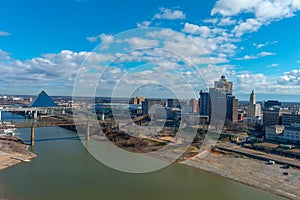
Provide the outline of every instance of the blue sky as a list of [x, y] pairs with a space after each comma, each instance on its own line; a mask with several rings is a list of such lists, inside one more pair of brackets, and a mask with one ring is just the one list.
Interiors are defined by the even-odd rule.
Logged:
[[[212, 86], [213, 82], [218, 79], [220, 74], [225, 74], [229, 80], [234, 81], [234, 92], [239, 99], [247, 99], [252, 90], [255, 89], [259, 100], [278, 99], [285, 101], [300, 101], [298, 94], [300, 90], [300, 27], [300, 4], [299, 0], [221, 0], [217, 1], [207, 0], [198, 1], [186, 0], [160, 1], [156, 0], [148, 1], [143, 0], [115, 1], [77, 0], [53, 1], [18, 1], [13, 0], [2, 2], [0, 8], [0, 68], [1, 72], [0, 89], [0, 94], [36, 94], [43, 90], [47, 91], [50, 95], [71, 95], [75, 84], [83, 87], [75, 93], [89, 96], [96, 86], [98, 95], [106, 96], [111, 94], [111, 90], [118, 84], [119, 90], [114, 91], [115, 95], [126, 96], [135, 89], [137, 84], [143, 85], [151, 82], [172, 85], [171, 90], [179, 91], [191, 86], [195, 90], [194, 94], [181, 94], [187, 97], [194, 97], [200, 89], [206, 89]], [[104, 63], [114, 60], [120, 53], [125, 53], [124, 49], [119, 52], [115, 49], [120, 41], [127, 42], [126, 50], [135, 50], [136, 48], [151, 47], [156, 49], [152, 52], [143, 52], [137, 55], [152, 55], [151, 59], [144, 57], [142, 61], [137, 62], [137, 57], [128, 54], [121, 62], [127, 63], [126, 67], [119, 63], [112, 63], [109, 69], [103, 67]], [[170, 49], [195, 65], [197, 69], [193, 71], [185, 65], [167, 60], [171, 57], [165, 52], [159, 55], [154, 54], [159, 49]], [[147, 37], [147, 27], [155, 27], [165, 29], [164, 33], [170, 35]], [[84, 79], [79, 81], [83, 84], [76, 84], [76, 76], [80, 72], [84, 72]], [[138, 67], [138, 70], [130, 71], [128, 65], [136, 65], [139, 63], [146, 67]], [[126, 35], [121, 33], [135, 28]], [[99, 43], [105, 47], [95, 48]], [[159, 76], [168, 77], [168, 82]], [[131, 88], [126, 95], [125, 88]], [[194, 43], [198, 44], [199, 48], [193, 47]], [[158, 57], [164, 59], [156, 63]], [[201, 74], [202, 78], [198, 77], [196, 71]], [[189, 45], [188, 39], [194, 40]], [[84, 67], [91, 68], [85, 72]], [[205, 58], [209, 58], [211, 62], [207, 62]], [[93, 58], [93, 62], [85, 62]], [[148, 95], [154, 92], [149, 90]], [[142, 27], [143, 31], [137, 29]], [[128, 63], [129, 55], [131, 59]]]

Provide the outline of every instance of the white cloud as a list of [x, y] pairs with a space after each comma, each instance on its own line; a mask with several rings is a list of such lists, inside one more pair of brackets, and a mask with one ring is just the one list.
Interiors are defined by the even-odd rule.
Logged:
[[259, 21], [256, 19], [248, 19], [244, 22], [241, 22], [237, 25], [236, 25], [232, 31], [232, 32], [236, 34], [237, 37], [239, 37], [245, 34], [245, 33], [249, 33], [258, 31], [258, 30], [263, 24]]
[[160, 13], [155, 14], [153, 18], [154, 19], [166, 19], [170, 20], [181, 19], [185, 19], [186, 17], [186, 15], [180, 10], [174, 10], [165, 8], [161, 7], [163, 8], [160, 8]]
[[1, 49], [0, 50], [0, 59], [3, 60], [9, 60], [10, 59], [10, 55], [9, 57], [10, 54], [7, 52]]
[[12, 35], [8, 32], [2, 31], [0, 29], [0, 36], [5, 36]]
[[220, 45], [219, 50], [220, 52], [227, 53], [234, 53], [237, 48], [237, 46], [233, 44], [229, 43], [225, 43], [225, 44]]
[[224, 16], [232, 16], [237, 15], [241, 13], [254, 13], [255, 17], [265, 22], [269, 22], [274, 20], [278, 20], [283, 18], [287, 18], [293, 16], [296, 11], [300, 10], [300, 4], [298, 0], [219, 0], [215, 5], [211, 13], [213, 15], [218, 13]]
[[105, 69], [102, 66], [102, 69], [98, 66], [99, 62], [107, 61], [113, 58], [109, 55], [99, 54], [92, 52], [75, 52], [68, 50], [62, 50], [61, 52], [54, 54], [45, 54], [40, 57], [36, 57], [23, 61], [12, 58], [5, 60], [0, 56], [0, 71], [5, 72], [0, 74], [0, 80], [2, 88], [8, 87], [16, 89], [20, 87], [24, 87], [24, 85], [28, 85], [28, 88], [33, 89], [39, 90], [42, 88], [52, 88], [57, 91], [60, 90], [64, 90], [71, 91], [74, 81], [76, 75], [79, 69], [82, 64], [88, 66], [90, 70], [92, 68], [99, 70], [95, 72]]
[[137, 27], [140, 28], [145, 28], [150, 26], [151, 22], [152, 21], [144, 21], [140, 23], [137, 23]]
[[203, 20], [204, 23], [208, 23], [215, 24], [220, 20], [216, 18], [210, 18], [208, 19]]
[[255, 32], [263, 25], [267, 25], [274, 21], [276, 21], [294, 16], [296, 12], [300, 10], [299, 0], [218, 0], [211, 12], [212, 15], [220, 14], [224, 17], [231, 17], [239, 15], [245, 13], [252, 14], [255, 16], [248, 15], [252, 17], [241, 22], [234, 28], [233, 33], [235, 33], [237, 37], [239, 37], [246, 33]]
[[188, 23], [185, 23], [184, 28], [181, 30], [186, 33], [187, 33], [200, 35], [204, 37], [208, 37], [210, 35], [211, 31], [209, 27], [205, 26], [200, 26]]
[[280, 66], [276, 63], [273, 63], [273, 64], [266, 66], [269, 68], [277, 67]]
[[218, 0], [211, 12], [212, 15], [214, 15], [218, 13], [224, 16], [233, 16], [238, 14], [242, 12], [247, 12], [254, 11], [255, 7], [260, 1], [261, 0]]
[[250, 88], [259, 88], [268, 84], [267, 78], [268, 77], [263, 74], [254, 74], [248, 72], [242, 73], [236, 75], [236, 82], [235, 87], [241, 89], [250, 91]]
[[157, 47], [159, 45], [159, 41], [157, 40], [143, 39], [145, 38], [132, 37], [134, 38], [129, 38], [124, 40], [124, 41], [129, 43], [131, 47], [131, 48], [135, 49], [138, 48], [142, 48]]
[[271, 56], [276, 55], [276, 53], [270, 52], [261, 52], [255, 55], [246, 55], [240, 58], [235, 59], [237, 60], [245, 60], [256, 59], [267, 56]]
[[278, 41], [271, 41], [273, 42], [269, 42], [258, 44], [254, 43], [253, 46], [254, 46], [258, 49], [262, 48], [266, 46], [271, 45], [278, 43]]
[[229, 17], [225, 17], [227, 18], [222, 18], [218, 24], [218, 26], [228, 26], [233, 25], [237, 23], [237, 20], [232, 19]]
[[270, 52], [262, 52], [258, 54], [258, 58], [259, 57], [271, 56], [276, 55], [276, 53]]
[[259, 58], [255, 55], [246, 55], [240, 58], [237, 58], [237, 60], [246, 60], [255, 59]]
[[300, 70], [293, 70], [289, 72], [285, 72], [284, 75], [279, 77], [278, 80], [277, 80], [279, 84], [288, 85], [300, 85]]
[[109, 46], [114, 40], [114, 36], [110, 35], [111, 34], [107, 34], [101, 33], [103, 34], [100, 34], [96, 36], [92, 36], [85, 38], [90, 42], [97, 42], [99, 39], [101, 43], [101, 48], [99, 49], [103, 49], [101, 50], [109, 48]]

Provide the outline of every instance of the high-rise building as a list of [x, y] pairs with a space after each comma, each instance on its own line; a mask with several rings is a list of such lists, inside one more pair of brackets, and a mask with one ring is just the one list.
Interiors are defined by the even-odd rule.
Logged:
[[281, 125], [282, 123], [282, 118], [283, 114], [290, 114], [290, 111], [281, 109], [274, 109], [272, 110], [264, 110], [263, 115], [263, 122], [264, 126], [268, 126]]
[[131, 99], [130, 103], [133, 104], [138, 105], [142, 105], [142, 102], [146, 101], [145, 100], [145, 98], [143, 97], [135, 97]]
[[223, 75], [219, 81], [215, 81], [214, 86], [215, 89], [220, 90], [224, 92], [229, 95], [232, 95], [233, 84], [232, 82], [228, 82], [225, 76]]
[[237, 122], [238, 120], [238, 99], [235, 98], [235, 96], [229, 95], [227, 97], [226, 115], [226, 120], [228, 120], [232, 122]]
[[256, 103], [256, 96], [254, 92], [254, 90], [252, 90], [252, 93], [250, 95], [250, 99], [249, 104], [247, 108], [247, 117], [250, 118], [257, 118], [255, 117], [259, 118], [261, 115], [261, 105]]
[[172, 108], [180, 108], [180, 101], [177, 99], [168, 99], [167, 102], [167, 107]]
[[192, 112], [195, 113], [199, 113], [199, 101], [193, 98], [190, 100], [190, 105], [192, 108]]
[[157, 105], [161, 108], [161, 107], [165, 107], [165, 102], [163, 100], [159, 99], [144, 99], [146, 100], [142, 102], [142, 114], [147, 115], [145, 114], [149, 114], [149, 111], [151, 107]]
[[228, 82], [225, 76], [224, 77], [223, 75], [219, 81], [215, 81], [214, 88], [210, 88], [209, 90], [209, 94], [204, 92], [205, 91], [200, 91], [200, 115], [206, 115], [208, 112], [209, 118], [217, 118], [220, 120], [224, 120], [232, 122], [237, 122], [238, 120], [238, 100], [232, 94], [233, 84], [232, 82]]
[[199, 109], [200, 115], [205, 116], [209, 116], [210, 110], [210, 97], [209, 93], [204, 91], [205, 90], [201, 90], [199, 94], [200, 95], [199, 104]]
[[256, 96], [254, 92], [254, 90], [252, 90], [252, 93], [250, 95], [250, 99], [249, 103], [252, 104], [256, 104]]
[[224, 121], [226, 117], [226, 113], [227, 109], [226, 110], [227, 104], [227, 95], [224, 95], [224, 91], [220, 90], [218, 90], [215, 88], [210, 88], [209, 91], [210, 104], [209, 111], [209, 119], [211, 123], [211, 120], [218, 121]]

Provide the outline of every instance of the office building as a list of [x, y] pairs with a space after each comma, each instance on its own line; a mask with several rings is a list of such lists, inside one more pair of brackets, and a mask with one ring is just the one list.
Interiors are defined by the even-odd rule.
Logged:
[[231, 122], [237, 122], [238, 120], [238, 99], [235, 98], [235, 96], [229, 95], [227, 97], [226, 115], [226, 120], [229, 120]]
[[143, 104], [141, 103], [145, 101], [145, 98], [143, 97], [133, 97], [135, 98], [131, 98], [130, 103], [130, 104], [141, 105]]
[[205, 116], [209, 116], [210, 110], [210, 106], [211, 102], [210, 101], [210, 97], [209, 93], [204, 91], [205, 90], [201, 90], [199, 94], [200, 95], [199, 104], [199, 109], [200, 115]]
[[[160, 112], [160, 108], [159, 110], [158, 107], [165, 107], [165, 101], [164, 101], [160, 99], [144, 99], [146, 100], [142, 102], [142, 111], [143, 115], [149, 114], [149, 110], [150, 110], [152, 106], [157, 107], [156, 111], [157, 110], [159, 112]], [[156, 105], [158, 106], [155, 106]]]
[[282, 125], [268, 126], [266, 128], [266, 132], [265, 136], [267, 140], [271, 140], [272, 141], [288, 143], [295, 144], [300, 144], [300, 124], [294, 123], [296, 124], [290, 124], [292, 125], [287, 127]]
[[291, 126], [291, 124], [298, 123], [300, 123], [300, 115], [296, 114], [292, 114], [284, 113], [282, 116], [282, 125], [289, 126]]
[[261, 105], [256, 103], [256, 96], [254, 92], [254, 89], [250, 95], [250, 99], [249, 104], [247, 107], [247, 118], [259, 118], [261, 115]]
[[264, 110], [263, 115], [263, 122], [264, 126], [268, 126], [281, 125], [282, 123], [282, 118], [283, 114], [290, 114], [290, 111], [277, 108], [278, 109], [274, 109]]
[[222, 91], [229, 95], [232, 95], [233, 84], [232, 82], [228, 82], [225, 76], [223, 75], [219, 81], [215, 81], [214, 86], [215, 89], [218, 90]]
[[190, 100], [190, 105], [192, 108], [192, 113], [199, 113], [200, 109], [199, 111], [199, 101], [193, 98], [193, 99]]
[[168, 99], [167, 102], [167, 107], [172, 108], [180, 108], [180, 101], [177, 99]]

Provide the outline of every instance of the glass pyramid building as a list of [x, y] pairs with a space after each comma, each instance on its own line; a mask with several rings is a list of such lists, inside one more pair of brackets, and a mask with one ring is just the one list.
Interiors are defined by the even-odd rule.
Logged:
[[57, 107], [57, 105], [48, 95], [45, 91], [42, 91], [29, 105], [29, 107]]

